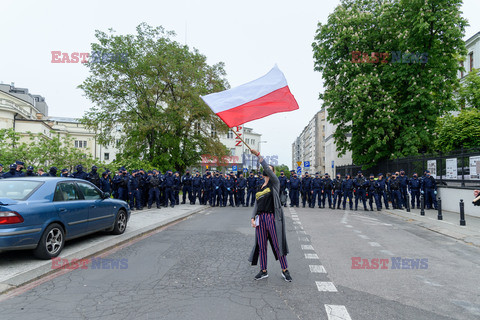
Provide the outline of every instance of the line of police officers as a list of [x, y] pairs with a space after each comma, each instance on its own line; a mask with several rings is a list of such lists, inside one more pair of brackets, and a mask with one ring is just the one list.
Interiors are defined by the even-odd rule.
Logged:
[[[183, 191], [182, 204], [186, 204], [186, 198], [192, 204], [196, 203], [197, 197], [201, 205], [222, 206], [254, 206], [256, 189], [264, 183], [263, 175], [256, 175], [252, 170], [246, 179], [242, 173], [222, 175], [219, 171], [212, 172], [208, 171], [202, 176], [197, 170], [193, 176], [188, 169], [182, 177], [178, 171], [174, 173], [169, 169], [164, 175], [159, 170], [146, 171], [142, 169], [129, 172], [122, 166], [114, 175], [108, 170], [99, 175], [97, 166], [92, 166], [90, 172], [85, 172], [82, 165], [77, 165], [71, 175], [67, 169], [61, 169], [60, 176], [83, 179], [91, 182], [105, 192], [111, 193], [114, 197], [129, 202], [130, 208], [140, 210], [147, 205], [150, 209], [154, 203], [158, 208], [179, 205], [179, 190]], [[325, 208], [326, 204], [332, 209], [346, 208], [347, 198], [351, 211], [354, 203], [357, 211], [359, 201], [363, 204], [364, 210], [368, 210], [367, 201], [372, 212], [374, 202], [378, 211], [382, 210], [382, 199], [387, 210], [391, 201], [393, 209], [401, 209], [407, 205], [407, 193], [411, 198], [411, 208], [420, 208], [420, 194], [424, 195], [426, 209], [437, 208], [436, 194], [437, 188], [435, 179], [427, 169], [421, 178], [415, 172], [411, 178], [407, 178], [404, 170], [383, 176], [380, 172], [376, 178], [372, 173], [367, 180], [360, 170], [354, 178], [347, 174], [344, 180], [339, 173], [333, 181], [326, 172], [323, 177], [317, 172], [313, 178], [306, 172], [300, 179], [293, 169], [289, 180], [281, 170], [279, 178], [282, 204], [287, 207], [287, 189], [291, 207], [295, 206], [299, 207], [299, 198], [301, 194], [303, 208], [307, 205], [314, 209], [316, 202], [319, 208]], [[0, 178], [6, 178], [28, 176], [57, 176], [57, 167], [50, 167], [48, 174], [39, 168], [35, 174], [33, 166], [28, 166], [24, 173], [24, 163], [19, 160], [9, 166], [9, 171], [4, 173], [2, 164], [0, 164]]]
[[372, 173], [367, 180], [360, 170], [354, 178], [347, 174], [344, 180], [339, 173], [332, 181], [327, 172], [322, 178], [318, 172], [312, 178], [307, 172], [299, 179], [294, 170], [291, 170], [291, 178], [288, 180], [281, 175], [280, 179], [282, 196], [286, 200], [286, 190], [290, 196], [290, 206], [299, 207], [299, 195], [301, 195], [303, 208], [307, 205], [313, 209], [318, 199], [318, 208], [325, 208], [327, 200], [329, 208], [334, 209], [346, 208], [347, 198], [351, 211], [355, 202], [355, 210], [358, 210], [358, 202], [362, 203], [365, 211], [368, 211], [367, 201], [372, 212], [374, 200], [378, 211], [382, 210], [382, 199], [387, 210], [391, 201], [393, 209], [399, 209], [406, 208], [408, 199], [407, 194], [411, 197], [411, 208], [415, 209], [415, 203], [420, 209], [420, 196], [424, 194], [425, 207], [430, 210], [432, 206], [437, 210], [437, 202], [436, 198], [437, 190], [435, 178], [426, 169], [423, 176], [419, 178], [417, 173], [413, 174], [411, 178], [407, 177], [404, 170], [390, 174], [385, 177], [380, 173], [375, 177]]

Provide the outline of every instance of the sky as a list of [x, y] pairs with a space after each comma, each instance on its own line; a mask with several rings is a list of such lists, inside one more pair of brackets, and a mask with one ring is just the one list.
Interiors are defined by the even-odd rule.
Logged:
[[[28, 1], [0, 0], [1, 16], [0, 27], [2, 31], [0, 53], [0, 81], [6, 84], [15, 83], [15, 87], [28, 88], [30, 93], [43, 95], [49, 107], [49, 115], [61, 117], [82, 117], [83, 113], [93, 106], [78, 87], [88, 75], [88, 69], [80, 63], [74, 64], [51, 64], [52, 56], [51, 51], [74, 52], [90, 52], [91, 43], [96, 43], [95, 30], [107, 31], [110, 27], [120, 34], [135, 34], [135, 27], [143, 22], [177, 32], [176, 41], [197, 49], [208, 58], [209, 65], [224, 61], [228, 82], [234, 87], [255, 79], [265, 74], [276, 64], [284, 73], [290, 88], [300, 107], [297, 111], [276, 114], [244, 124], [262, 135], [261, 151], [263, 155], [278, 156], [279, 164], [291, 165], [291, 145], [321, 106], [317, 95], [323, 91], [321, 74], [313, 70], [314, 66], [311, 47], [318, 22], [326, 23], [328, 16], [340, 2], [339, 0], [304, 0], [300, 1], [270, 0], [249, 0], [237, 1], [219, 0], [131, 1], [115, 0], [68, 2], [32, 0]], [[463, 15], [471, 25], [466, 30], [465, 40], [480, 31], [480, 0], [464, 0]]]

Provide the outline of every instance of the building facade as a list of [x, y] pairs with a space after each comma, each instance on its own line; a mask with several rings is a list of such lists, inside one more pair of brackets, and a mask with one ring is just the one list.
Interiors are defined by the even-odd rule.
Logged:
[[466, 40], [465, 44], [467, 51], [467, 55], [461, 63], [460, 63], [464, 70], [458, 72], [458, 77], [462, 83], [466, 75], [467, 75], [475, 69], [480, 69], [480, 32], [479, 32]]

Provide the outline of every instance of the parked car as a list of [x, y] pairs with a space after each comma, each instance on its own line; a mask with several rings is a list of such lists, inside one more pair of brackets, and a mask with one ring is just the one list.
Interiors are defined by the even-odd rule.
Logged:
[[22, 178], [0, 179], [0, 251], [11, 250], [32, 249], [35, 256], [41, 259], [48, 259], [58, 256], [62, 250], [66, 241], [100, 231], [108, 231], [117, 235], [124, 233], [130, 216], [130, 209], [124, 200], [111, 199], [109, 194], [103, 192], [90, 182], [81, 179], [42, 177], [22, 177]]

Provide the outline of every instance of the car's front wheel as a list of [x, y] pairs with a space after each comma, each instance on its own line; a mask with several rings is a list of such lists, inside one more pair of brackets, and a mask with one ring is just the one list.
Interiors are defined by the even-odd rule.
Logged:
[[112, 231], [112, 234], [119, 235], [124, 233], [126, 229], [127, 225], [127, 221], [128, 219], [126, 211], [123, 209], [121, 209], [118, 213], [116, 218], [114, 227]]
[[65, 242], [65, 236], [63, 228], [59, 224], [53, 223], [46, 228], [42, 236], [36, 249], [34, 249], [34, 255], [38, 258], [47, 260], [58, 256], [62, 250], [64, 246]]

